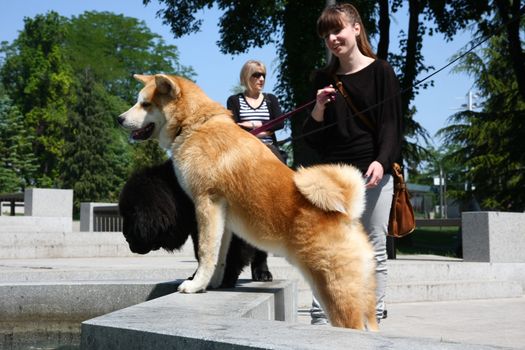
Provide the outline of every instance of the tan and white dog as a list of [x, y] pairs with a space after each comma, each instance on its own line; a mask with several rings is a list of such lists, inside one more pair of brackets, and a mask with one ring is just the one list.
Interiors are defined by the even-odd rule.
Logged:
[[293, 171], [280, 162], [262, 142], [236, 125], [227, 109], [212, 100], [194, 83], [181, 77], [159, 74], [154, 76], [134, 75], [146, 85], [139, 93], [138, 102], [118, 118], [120, 124], [130, 131], [133, 139], [157, 139], [162, 147], [171, 150], [173, 163], [179, 181], [184, 189], [194, 201], [199, 229], [199, 265], [193, 280], [187, 280], [179, 286], [179, 292], [195, 293], [220, 284], [226, 243], [234, 232], [256, 247], [282, 255], [302, 272], [326, 312], [333, 326], [377, 330], [375, 314], [375, 284], [373, 251], [359, 219], [364, 209], [364, 197], [365, 187], [361, 173], [353, 167], [340, 165], [322, 165]]

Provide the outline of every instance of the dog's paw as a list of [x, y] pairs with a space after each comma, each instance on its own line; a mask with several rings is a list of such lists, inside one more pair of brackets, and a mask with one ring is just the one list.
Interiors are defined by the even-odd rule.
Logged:
[[203, 286], [195, 282], [195, 280], [187, 280], [180, 284], [177, 290], [181, 293], [189, 293], [187, 294], [194, 293], [203, 292], [206, 290], [206, 286]]
[[273, 276], [269, 270], [265, 270], [253, 269], [252, 272], [252, 280], [255, 281], [265, 281], [263, 282], [271, 281], [273, 280]]

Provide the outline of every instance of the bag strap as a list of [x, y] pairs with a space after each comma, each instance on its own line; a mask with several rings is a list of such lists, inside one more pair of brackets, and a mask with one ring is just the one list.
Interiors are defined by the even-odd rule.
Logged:
[[[333, 78], [336, 83], [336, 86], [338, 90], [344, 98], [347, 104], [355, 115], [358, 116], [361, 121], [371, 130], [375, 132], [376, 130], [375, 126], [371, 120], [363, 115], [355, 106], [352, 101], [343, 84], [339, 79], [336, 74], [333, 74]], [[403, 177], [401, 170], [401, 166], [396, 161], [392, 165], [392, 171], [394, 176], [398, 179], [397, 183], [401, 188], [406, 189]]]
[[371, 130], [375, 132], [377, 130], [376, 129], [373, 123], [359, 111], [353, 103], [343, 84], [339, 79], [336, 74], [333, 74], [333, 78], [336, 83], [336, 86], [338, 90], [344, 98], [347, 104], [355, 115], [358, 116], [361, 121]]

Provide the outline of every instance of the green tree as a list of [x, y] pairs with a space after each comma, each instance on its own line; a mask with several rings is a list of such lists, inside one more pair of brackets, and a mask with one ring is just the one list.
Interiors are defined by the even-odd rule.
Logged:
[[14, 192], [23, 191], [27, 185], [31, 184], [31, 180], [34, 176], [37, 167], [36, 159], [33, 154], [32, 149], [32, 144], [34, 138], [25, 127], [23, 116], [7, 96], [1, 94], [0, 101], [0, 157], [1, 161], [0, 168], [0, 192]]
[[[505, 49], [508, 45], [508, 35], [502, 33], [491, 38], [486, 47], [465, 57], [458, 69], [474, 76], [479, 94], [485, 98], [481, 111], [463, 111], [450, 117], [451, 124], [438, 132], [446, 142], [456, 146], [456, 152], [450, 155], [458, 164], [463, 164], [467, 170], [467, 180], [473, 184], [473, 194], [480, 200], [483, 207], [488, 209], [524, 211], [525, 207], [525, 148], [523, 141], [525, 134], [525, 100], [521, 94], [518, 80], [516, 76], [511, 53]], [[525, 27], [522, 23], [522, 32]]]
[[24, 29], [11, 48], [3, 52], [7, 55], [1, 71], [2, 81], [9, 95], [25, 117], [25, 126], [29, 132], [35, 136], [33, 147], [34, 153], [38, 159], [39, 169], [34, 185], [45, 187], [57, 186], [55, 180], [58, 175], [58, 165], [61, 160], [64, 145], [63, 130], [67, 120], [67, 106], [72, 101], [71, 88], [74, 79], [63, 48], [65, 35], [64, 26], [65, 19], [53, 11], [45, 15], [38, 15], [34, 19], [26, 18]]
[[[13, 43], [2, 43], [0, 50], [3, 56], [0, 74], [6, 93], [23, 116], [22, 121], [25, 129], [29, 135], [35, 135], [32, 146], [37, 159], [38, 171], [31, 173], [36, 177], [23, 182], [43, 187], [73, 186], [74, 175], [61, 176], [65, 168], [77, 166], [68, 157], [73, 154], [71, 149], [76, 141], [72, 136], [71, 123], [67, 120], [83, 113], [86, 101], [77, 101], [77, 95], [85, 99], [84, 92], [78, 89], [88, 70], [100, 102], [90, 101], [103, 104], [112, 118], [105, 120], [107, 150], [104, 155], [109, 163], [108, 183], [115, 187], [113, 191], [100, 190], [107, 196], [106, 200], [113, 199], [132, 168], [163, 161], [166, 156], [154, 141], [130, 146], [127, 135], [117, 126], [116, 117], [134, 103], [139, 85], [132, 77], [132, 73], [151, 73], [159, 71], [193, 77], [192, 67], [180, 65], [177, 48], [166, 44], [158, 35], [151, 32], [142, 21], [106, 12], [87, 12], [70, 20], [52, 12], [32, 18], [26, 18], [24, 29]], [[82, 132], [90, 132], [88, 128], [81, 127]], [[7, 168], [2, 170], [7, 178]], [[120, 179], [117, 183], [114, 179], [115, 175]], [[84, 135], [76, 134], [81, 140]], [[80, 126], [82, 122], [72, 121]], [[70, 134], [64, 135], [66, 129]]]
[[[162, 72], [181, 75], [191, 79], [195, 75], [191, 67], [180, 64], [178, 50], [176, 46], [166, 44], [159, 35], [151, 32], [143, 21], [107, 12], [86, 12], [76, 17], [72, 17], [68, 25], [67, 40], [68, 55], [71, 59], [73, 69], [81, 74], [86, 69], [90, 69], [96, 81], [101, 83], [106, 90], [108, 94], [120, 99], [122, 108], [114, 114], [114, 118], [127, 109], [129, 105], [135, 103], [137, 91], [143, 86], [131, 77], [133, 73], [150, 74]], [[160, 148], [156, 142], [149, 141], [136, 144], [131, 148], [132, 154], [125, 158], [130, 159], [132, 163], [130, 169], [135, 169], [161, 162], [166, 159], [166, 153]], [[128, 136], [123, 133], [114, 133], [115, 138], [111, 141], [117, 149]]]
[[110, 94], [121, 98], [128, 103], [134, 103], [136, 99], [136, 92], [140, 84], [131, 77], [133, 73], [145, 74], [162, 72], [170, 74], [178, 74], [192, 79], [194, 73], [192, 68], [179, 64], [179, 56], [177, 47], [173, 45], [167, 45], [159, 35], [151, 32], [144, 22], [137, 19], [107, 12], [85, 12], [77, 17], [73, 16], [67, 26], [67, 43], [68, 53], [75, 71], [81, 72], [88, 67], [92, 71], [97, 81], [101, 82]]
[[111, 161], [118, 155], [112, 154], [111, 143], [115, 132], [113, 125], [115, 106], [109, 98], [102, 85], [96, 82], [89, 69], [86, 69], [76, 85], [76, 92], [77, 100], [75, 106], [69, 112], [68, 124], [65, 130], [65, 145], [64, 160], [61, 164], [60, 176], [62, 187], [73, 189], [75, 194], [74, 203], [75, 210], [78, 211], [80, 202], [94, 202], [111, 200], [115, 201], [118, 197], [118, 192], [122, 178], [126, 173], [126, 169]]

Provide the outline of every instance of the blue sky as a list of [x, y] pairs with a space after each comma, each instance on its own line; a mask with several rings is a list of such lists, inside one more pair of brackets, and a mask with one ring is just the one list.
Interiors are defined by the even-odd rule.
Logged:
[[[268, 73], [265, 91], [271, 92], [276, 83], [277, 61], [277, 54], [274, 46], [269, 45], [261, 49], [252, 49], [246, 54], [234, 56], [221, 54], [216, 44], [219, 38], [217, 21], [221, 14], [215, 9], [201, 11], [201, 15], [204, 20], [201, 32], [178, 39], [174, 39], [167, 26], [163, 25], [161, 19], [156, 18], [156, 12], [159, 8], [158, 2], [154, 0], [146, 7], [142, 4], [142, 0], [26, 0], [14, 2], [10, 1], [5, 4], [0, 12], [0, 41], [12, 42], [23, 28], [23, 19], [53, 10], [66, 17], [80, 14], [85, 11], [108, 11], [143, 20], [151, 31], [162, 36], [167, 44], [172, 44], [178, 46], [181, 64], [192, 66], [197, 74], [196, 79], [201, 88], [213, 99], [224, 104], [233, 87], [238, 84], [239, 69], [247, 59], [259, 59], [267, 65]], [[470, 77], [451, 73], [449, 68], [434, 77], [434, 86], [420, 92], [414, 102], [418, 111], [414, 118], [433, 136], [438, 129], [446, 126], [446, 119], [466, 102], [466, 96], [473, 83]], [[423, 53], [426, 63], [438, 69], [448, 63], [449, 58], [472, 39], [467, 31], [457, 36], [453, 42], [447, 42], [439, 34], [424, 40]], [[407, 14], [399, 13], [393, 19], [391, 34], [391, 46], [396, 47], [399, 28], [406, 30]], [[434, 138], [434, 143], [439, 145], [439, 140]], [[423, 78], [426, 74], [418, 78]]]

